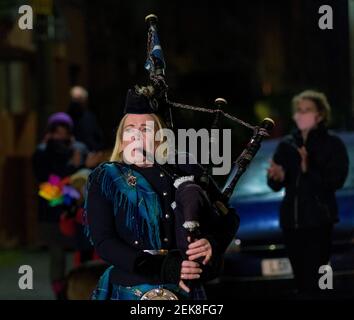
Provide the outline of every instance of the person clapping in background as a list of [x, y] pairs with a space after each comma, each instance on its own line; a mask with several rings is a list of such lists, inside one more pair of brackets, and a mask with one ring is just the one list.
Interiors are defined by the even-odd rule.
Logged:
[[343, 186], [348, 174], [348, 156], [345, 145], [337, 136], [328, 133], [327, 127], [330, 116], [330, 106], [325, 95], [319, 92], [308, 90], [296, 95], [293, 99], [293, 118], [297, 127], [293, 133], [282, 140], [276, 150], [268, 170], [268, 184], [275, 192], [285, 188], [285, 195], [280, 208], [280, 222], [286, 246], [294, 274], [297, 288], [299, 293], [312, 294], [318, 290], [319, 266], [328, 264], [330, 259], [332, 232], [334, 224], [338, 221], [338, 212], [335, 191]]

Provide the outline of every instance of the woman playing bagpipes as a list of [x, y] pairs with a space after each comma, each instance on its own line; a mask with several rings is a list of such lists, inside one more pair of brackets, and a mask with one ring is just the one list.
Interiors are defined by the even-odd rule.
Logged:
[[[232, 208], [227, 215], [219, 215], [209, 201], [208, 192], [195, 182], [203, 172], [198, 165], [188, 164], [159, 164], [155, 161], [148, 161], [146, 150], [156, 151], [162, 141], [155, 141], [155, 132], [164, 127], [163, 122], [152, 106], [148, 97], [134, 90], [128, 90], [124, 115], [117, 130], [115, 146], [110, 161], [102, 164], [90, 174], [88, 186], [86, 204], [86, 212], [89, 232], [98, 255], [105, 261], [111, 265], [102, 276], [92, 296], [93, 299], [129, 300], [152, 299], [206, 299], [203, 283], [218, 276], [222, 266], [222, 257], [227, 247], [235, 235], [238, 225], [238, 218]], [[197, 238], [191, 239], [184, 225], [186, 211], [191, 211], [199, 217], [199, 233]], [[131, 147], [139, 138], [142, 142], [141, 149]], [[141, 157], [136, 156], [140, 151]]]
[[[89, 178], [85, 209], [89, 234], [99, 256], [111, 265], [102, 276], [92, 296], [93, 299], [133, 300], [167, 300], [186, 299], [197, 300], [207, 298], [202, 284], [217, 277], [222, 269], [224, 253], [235, 235], [239, 225], [239, 218], [235, 212], [228, 204], [237, 182], [260, 147], [262, 139], [267, 136], [274, 123], [271, 119], [264, 119], [260, 127], [255, 127], [219, 109], [214, 110], [175, 103], [168, 100], [167, 93], [168, 88], [164, 76], [165, 64], [156, 29], [157, 16], [149, 15], [145, 18], [149, 25], [147, 59], [145, 67], [149, 72], [151, 83], [145, 87], [136, 87], [128, 91], [125, 107], [125, 114], [118, 127], [115, 145], [110, 161], [102, 164], [92, 172]], [[183, 157], [167, 148], [167, 152], [160, 152], [165, 141], [157, 134], [164, 126], [161, 116], [168, 124], [168, 128], [173, 128], [171, 107], [200, 111], [215, 115], [213, 127], [217, 125], [219, 116], [222, 115], [253, 130], [254, 134], [244, 150], [234, 163], [222, 192], [207, 173], [207, 169], [200, 166], [190, 157]], [[169, 161], [163, 161], [165, 156]], [[181, 163], [179, 159], [186, 160]]]

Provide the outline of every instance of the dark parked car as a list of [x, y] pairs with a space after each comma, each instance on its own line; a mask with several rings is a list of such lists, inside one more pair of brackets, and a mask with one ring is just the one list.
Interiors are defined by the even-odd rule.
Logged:
[[[285, 191], [274, 192], [268, 187], [266, 179], [266, 171], [279, 139], [262, 142], [264, 143], [245, 174], [240, 180], [231, 199], [232, 205], [236, 208], [241, 220], [240, 226], [237, 236], [228, 249], [225, 258], [224, 276], [220, 277], [221, 282], [226, 282], [244, 280], [261, 280], [292, 279], [291, 265], [286, 255], [282, 239], [282, 234], [279, 224], [279, 205]], [[343, 189], [337, 191], [340, 221], [335, 227], [333, 245], [333, 254], [330, 262], [335, 276], [342, 274], [354, 274], [354, 132], [337, 133], [346, 145], [350, 159], [350, 172]]]

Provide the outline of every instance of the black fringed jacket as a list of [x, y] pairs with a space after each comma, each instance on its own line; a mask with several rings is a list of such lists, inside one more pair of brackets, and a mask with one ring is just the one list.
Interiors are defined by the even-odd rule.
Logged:
[[[170, 207], [174, 199], [174, 190], [173, 183], [169, 176], [155, 166], [148, 168], [141, 168], [113, 162], [108, 162], [101, 165], [94, 170], [89, 179], [86, 207], [86, 213], [91, 237], [97, 252], [102, 259], [114, 266], [110, 276], [111, 283], [129, 286], [140, 284], [178, 283], [180, 278], [180, 271], [183, 254], [176, 247], [174, 210]], [[210, 280], [218, 275], [221, 269], [223, 255], [227, 247], [234, 237], [238, 228], [239, 220], [234, 210], [230, 209], [229, 215], [219, 217], [213, 209], [202, 218], [203, 232], [201, 236], [208, 239], [212, 246], [213, 257], [208, 265], [203, 267], [202, 281]], [[152, 190], [144, 190], [147, 199], [153, 199], [156, 195], [160, 209], [158, 220], [158, 230], [154, 227], [154, 223], [149, 224], [145, 218], [130, 206], [136, 200], [121, 197], [119, 190], [111, 191], [115, 189], [107, 177], [108, 171], [117, 169], [121, 174], [130, 174], [134, 176], [141, 174], [151, 186]], [[202, 171], [196, 165], [184, 165], [177, 167], [186, 174], [201, 175]], [[148, 249], [156, 249], [156, 245], [163, 249], [168, 249], [170, 253], [166, 256], [152, 256], [142, 251]], [[146, 206], [145, 200], [137, 197], [137, 206]], [[151, 207], [152, 200], [147, 211], [157, 210]], [[137, 184], [141, 183], [138, 176]], [[157, 234], [159, 242], [155, 239]], [[123, 182], [124, 188], [128, 187]], [[105, 191], [104, 186], [109, 188]]]

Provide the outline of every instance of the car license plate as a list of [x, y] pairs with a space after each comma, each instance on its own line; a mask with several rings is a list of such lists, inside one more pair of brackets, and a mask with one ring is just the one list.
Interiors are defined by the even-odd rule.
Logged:
[[292, 274], [292, 270], [290, 262], [288, 258], [281, 258], [277, 259], [263, 259], [261, 263], [262, 271], [262, 275], [265, 276], [279, 276], [290, 275]]

